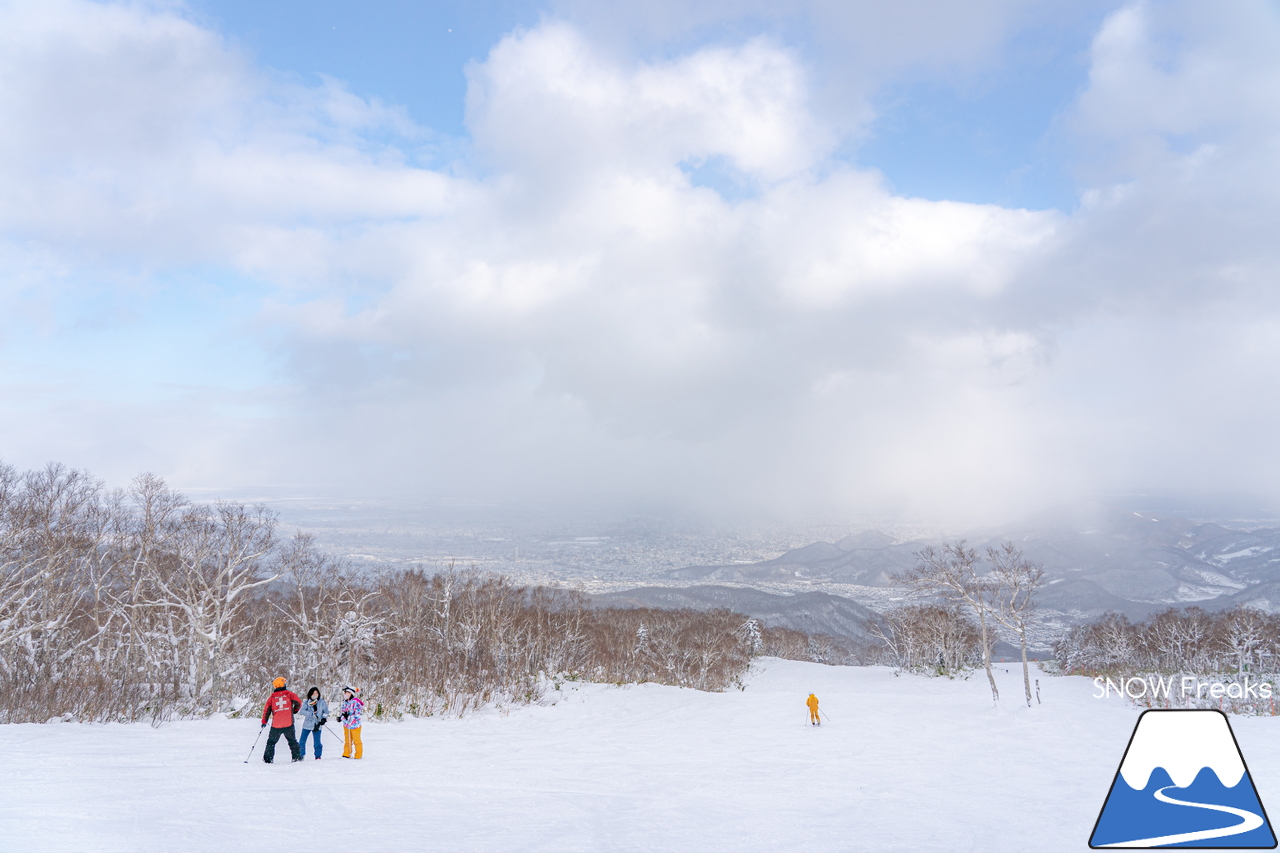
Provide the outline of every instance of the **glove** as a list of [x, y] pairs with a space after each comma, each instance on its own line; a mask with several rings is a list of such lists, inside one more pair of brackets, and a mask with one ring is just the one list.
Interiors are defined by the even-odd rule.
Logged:
[[317, 727], [323, 727], [327, 721], [327, 718], [320, 718], [317, 724]]
[[267, 723], [265, 722], [264, 721], [261, 725], [261, 728], [265, 728], [267, 727]]

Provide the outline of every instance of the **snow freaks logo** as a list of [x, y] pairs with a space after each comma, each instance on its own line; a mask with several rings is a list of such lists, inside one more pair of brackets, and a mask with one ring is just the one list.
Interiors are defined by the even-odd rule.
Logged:
[[1225, 714], [1216, 710], [1147, 710], [1139, 718], [1088, 843], [1091, 848], [1145, 848], [1168, 847], [1275, 849], [1277, 842]]
[[[1253, 681], [1246, 675], [1241, 683], [1204, 682], [1192, 676], [1182, 676], [1177, 683], [1182, 699], [1200, 698], [1220, 699], [1224, 697], [1236, 699], [1245, 698], [1268, 700], [1274, 696], [1273, 685], [1269, 682]], [[1094, 677], [1093, 682], [1096, 692], [1093, 698], [1127, 697], [1131, 699], [1152, 698], [1174, 698], [1175, 676], [1161, 677], [1157, 676], [1114, 678]]]

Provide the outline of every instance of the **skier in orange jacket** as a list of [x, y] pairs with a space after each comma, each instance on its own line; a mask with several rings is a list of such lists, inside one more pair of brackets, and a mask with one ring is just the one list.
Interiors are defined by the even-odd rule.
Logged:
[[812, 725], [820, 725], [820, 717], [818, 709], [819, 701], [814, 693], [810, 693], [806, 703], [810, 711], [810, 721]]

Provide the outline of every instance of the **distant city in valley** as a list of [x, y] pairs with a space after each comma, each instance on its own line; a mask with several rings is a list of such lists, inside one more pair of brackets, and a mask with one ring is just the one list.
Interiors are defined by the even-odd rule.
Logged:
[[794, 525], [707, 522], [655, 515], [596, 512], [515, 512], [494, 507], [275, 497], [259, 499], [280, 514], [282, 532], [311, 532], [321, 547], [371, 571], [416, 567], [433, 572], [449, 565], [503, 573], [524, 584], [574, 588], [604, 603], [643, 606], [729, 607], [786, 627], [865, 639], [865, 619], [908, 601], [907, 592], [893, 584], [893, 574], [914, 565], [916, 552], [927, 545], [962, 538], [979, 549], [1010, 539], [1047, 569], [1033, 643], [1043, 650], [1068, 627], [1112, 610], [1139, 620], [1168, 607], [1196, 605], [1213, 611], [1242, 604], [1271, 612], [1280, 610], [1280, 522], [1267, 519], [1203, 519], [1097, 504], [1048, 511], [1002, 525], [963, 530], [883, 523]]

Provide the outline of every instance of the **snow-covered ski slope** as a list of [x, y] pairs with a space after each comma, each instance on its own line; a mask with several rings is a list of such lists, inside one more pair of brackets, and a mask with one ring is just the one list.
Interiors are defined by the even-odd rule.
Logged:
[[[382, 851], [783, 851], [1082, 851], [1086, 845], [1140, 710], [1118, 699], [1096, 700], [1086, 678], [1040, 678], [1044, 705], [1020, 708], [1020, 674], [1016, 666], [998, 670], [1004, 708], [993, 710], [982, 673], [965, 681], [893, 675], [888, 668], [849, 668], [768, 659], [757, 665], [745, 691], [711, 694], [658, 686], [565, 685], [557, 704], [451, 718], [365, 725], [365, 760], [343, 761], [338, 741], [329, 740], [323, 761], [272, 765], [243, 761], [257, 733], [257, 721], [223, 719], [150, 725], [0, 725], [7, 783], [0, 804], [0, 851], [231, 853], [297, 845]], [[1280, 811], [1280, 719], [1236, 718], [1232, 724], [1264, 805]], [[829, 722], [817, 729], [807, 725], [806, 696], [816, 691]]]

